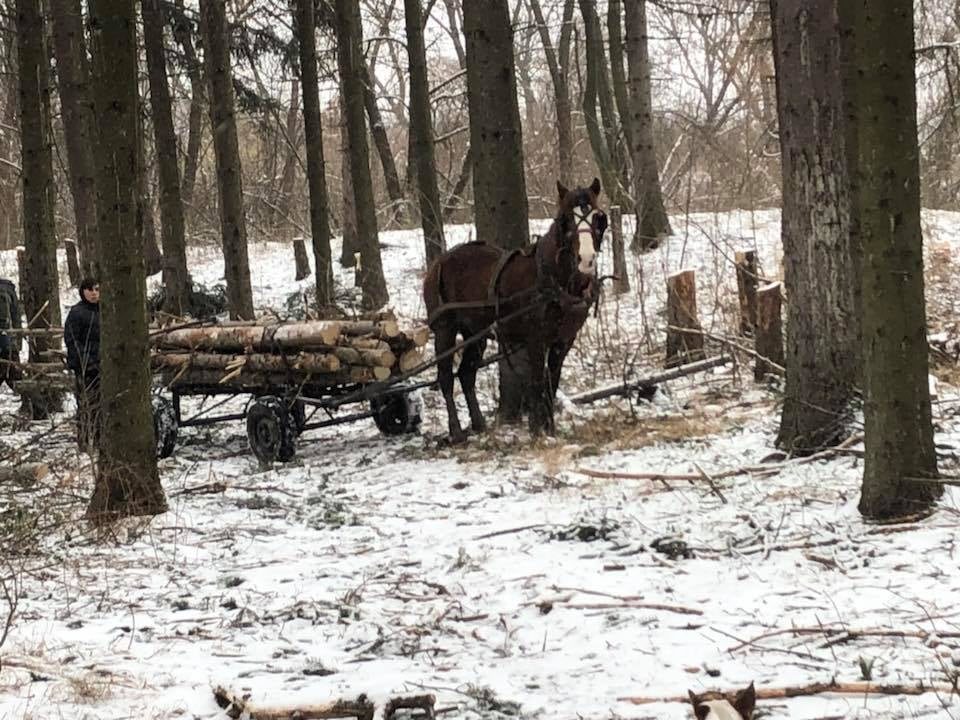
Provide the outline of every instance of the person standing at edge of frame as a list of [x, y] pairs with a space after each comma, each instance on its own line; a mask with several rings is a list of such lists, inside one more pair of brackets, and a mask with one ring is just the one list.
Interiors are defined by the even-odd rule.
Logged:
[[3, 330], [20, 329], [22, 325], [15, 284], [10, 280], [0, 277], [0, 387], [5, 381], [12, 391], [13, 383], [19, 379], [19, 371], [12, 363], [19, 363], [19, 353], [20, 339], [3, 333]]
[[100, 290], [98, 280], [87, 276], [81, 281], [79, 290], [81, 301], [71, 308], [64, 325], [64, 337], [67, 353], [67, 366], [75, 375], [75, 389], [77, 405], [78, 443], [81, 450], [91, 452], [98, 446], [100, 431], [99, 423], [100, 379]]

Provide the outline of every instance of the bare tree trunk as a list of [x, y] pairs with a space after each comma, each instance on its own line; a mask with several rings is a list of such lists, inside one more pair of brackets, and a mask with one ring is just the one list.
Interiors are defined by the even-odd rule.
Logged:
[[852, 2], [839, 13], [852, 24], [852, 35], [844, 38], [852, 44], [851, 117], [856, 126], [854, 201], [858, 209], [863, 253], [863, 338], [865, 453], [863, 482], [859, 510], [870, 519], [886, 520], [927, 510], [942, 493], [942, 486], [934, 481], [938, 476], [928, 381], [928, 360], [920, 208], [919, 151], [917, 139], [913, 16], [913, 0], [890, 0], [865, 7]]
[[[46, 111], [49, 92], [48, 58], [44, 44], [45, 32], [40, 0], [16, 0], [17, 40], [19, 63], [19, 94], [22, 173], [24, 257], [20, 290], [26, 317], [38, 328], [61, 325], [61, 320], [54, 220], [55, 191], [52, 164], [50, 119]], [[39, 395], [24, 403], [32, 410], [34, 419], [42, 419], [55, 409], [55, 398]], [[39, 361], [40, 353], [50, 348], [49, 340], [38, 338], [30, 343], [30, 361]]]
[[574, 0], [564, 0], [560, 40], [556, 49], [553, 46], [549, 30], [545, 20], [539, 0], [529, 0], [541, 39], [554, 90], [555, 98], [559, 168], [560, 180], [568, 187], [575, 182], [573, 176], [573, 127], [569, 83], [569, 69], [570, 47], [573, 23]]
[[168, 509], [158, 473], [150, 395], [150, 374], [145, 277], [137, 226], [142, 216], [136, 193], [140, 137], [135, 9], [133, 0], [88, 0], [91, 23], [92, 75], [99, 136], [96, 143], [98, 225], [100, 234], [103, 299], [100, 355], [102, 432], [96, 485], [86, 513], [93, 521], [102, 522], [121, 516], [160, 514]]
[[369, 157], [364, 110], [364, 68], [362, 45], [362, 32], [358, 0], [336, 0], [336, 15], [338, 48], [337, 52], [347, 120], [347, 133], [350, 145], [350, 167], [357, 222], [358, 243], [361, 260], [359, 273], [364, 308], [375, 309], [385, 305], [389, 297], [383, 272], [369, 163]]
[[145, 108], [138, 115], [138, 158], [139, 166], [136, 176], [142, 221], [140, 225], [145, 271], [147, 277], [160, 273], [163, 268], [163, 257], [157, 242], [157, 234], [148, 169], [148, 161], [146, 149], [145, 132], [142, 121], [145, 116]]
[[464, 34], [466, 41], [467, 78], [473, 172], [475, 219], [478, 239], [509, 249], [522, 248], [529, 243], [527, 198], [524, 173], [522, 132], [518, 105], [513, 53], [513, 34], [506, 0], [486, 0], [465, 3], [463, 9]]
[[194, 194], [202, 136], [204, 107], [206, 100], [206, 89], [202, 62], [197, 57], [193, 42], [191, 26], [183, 17], [183, 0], [177, 0], [177, 6], [180, 13], [177, 20], [173, 25], [174, 37], [183, 50], [189, 78], [191, 91], [186, 157], [184, 162], [181, 192], [182, 200], [186, 209], [185, 224], [193, 212]]
[[854, 288], [861, 282], [852, 232], [845, 133], [843, 76], [836, 22], [836, 0], [772, 0], [783, 188], [782, 230], [785, 288], [788, 297], [786, 347], [786, 385], [778, 444], [794, 452], [809, 453], [840, 441], [848, 431], [860, 356], [860, 325]]
[[50, 10], [53, 22], [53, 36], [68, 164], [71, 193], [73, 200], [77, 238], [79, 245], [81, 266], [85, 274], [97, 274], [98, 260], [96, 214], [96, 191], [95, 187], [90, 87], [87, 55], [80, 0], [50, 0]]
[[290, 86], [290, 99], [286, 121], [285, 136], [287, 149], [277, 195], [274, 200], [274, 208], [270, 209], [268, 216], [272, 218], [272, 225], [279, 227], [290, 227], [289, 219], [293, 202], [296, 184], [296, 171], [299, 159], [297, 150], [299, 141], [298, 124], [300, 97], [300, 84], [296, 79], [292, 79]]
[[383, 171], [388, 196], [393, 206], [390, 214], [394, 222], [403, 222], [404, 198], [395, 161], [375, 94], [365, 62], [361, 66], [364, 95], [364, 103], [374, 143]]
[[358, 248], [357, 221], [353, 190], [353, 183], [350, 168], [350, 144], [347, 130], [346, 105], [341, 86], [340, 95], [340, 122], [339, 126], [340, 144], [342, 211], [343, 216], [342, 225], [342, 238], [340, 263], [342, 267], [351, 268], [356, 266], [356, 255]]
[[217, 0], [200, 0], [201, 20], [205, 42], [205, 63], [211, 91], [210, 115], [216, 159], [222, 238], [228, 299], [231, 319], [253, 319], [254, 311], [248, 258], [247, 235], [243, 199], [241, 166], [234, 105], [234, 94], [225, 9], [225, 5]]
[[[0, 249], [10, 250], [20, 244], [22, 221], [18, 200], [17, 188], [20, 183], [20, 173], [15, 165], [0, 164]], [[17, 38], [8, 35], [5, 48], [4, 71], [5, 95], [2, 118], [4, 125], [12, 127], [17, 126], [19, 111], [19, 78], [16, 53]], [[0, 155], [14, 162], [15, 152], [19, 150], [19, 138], [12, 133], [1, 133], [0, 138]]]
[[672, 233], [664, 204], [654, 140], [651, 88], [651, 74], [647, 35], [646, 0], [626, 0], [626, 47], [627, 51], [629, 100], [626, 115], [621, 110], [625, 128], [630, 128], [627, 138], [630, 144], [633, 169], [632, 190], [635, 202], [636, 222], [633, 242], [634, 250], [644, 249], [655, 245], [660, 237]]
[[299, 44], [300, 79], [302, 84], [303, 108], [307, 169], [310, 199], [310, 214], [316, 288], [316, 300], [318, 309], [334, 305], [334, 284], [330, 240], [329, 201], [326, 180], [318, 79], [316, 40], [316, 26], [313, 0], [297, 0], [296, 31]]
[[189, 277], [187, 268], [183, 203], [181, 198], [176, 136], [173, 123], [171, 99], [168, 83], [163, 35], [164, 19], [160, 0], [141, 0], [144, 40], [150, 87], [152, 116], [160, 180], [160, 202], [163, 256], [162, 265], [165, 294], [164, 311], [180, 317], [189, 309]]
[[433, 128], [429, 96], [429, 88], [423, 31], [422, 11], [420, 0], [404, 0], [408, 61], [410, 81], [410, 133], [412, 138], [410, 163], [416, 166], [416, 184], [424, 237], [426, 262], [427, 266], [445, 250], [442, 213], [435, 164]]

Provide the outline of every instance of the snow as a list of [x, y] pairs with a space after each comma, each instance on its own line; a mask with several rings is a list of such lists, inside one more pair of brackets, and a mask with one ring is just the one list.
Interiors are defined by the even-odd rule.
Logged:
[[[688, 718], [689, 704], [634, 705], [619, 698], [676, 696], [699, 691], [861, 680], [866, 665], [877, 683], [945, 683], [960, 670], [960, 578], [955, 541], [960, 515], [957, 492], [948, 489], [935, 514], [913, 526], [868, 526], [856, 511], [863, 463], [855, 453], [840, 453], [812, 462], [784, 462], [773, 475], [744, 474], [710, 483], [595, 478], [577, 470], [707, 475], [758, 465], [772, 453], [779, 415], [777, 389], [752, 384], [749, 369], [728, 367], [669, 383], [650, 405], [616, 401], [575, 408], [561, 402], [558, 438], [532, 442], [523, 428], [499, 428], [456, 449], [442, 443], [447, 418], [438, 392], [423, 391], [424, 424], [420, 435], [385, 439], [370, 421], [316, 431], [300, 441], [295, 461], [263, 470], [251, 454], [242, 423], [183, 429], [174, 456], [159, 463], [171, 510], [149, 521], [134, 519], [98, 535], [79, 519], [91, 488], [89, 469], [73, 447], [70, 404], [54, 423], [25, 424], [13, 418], [15, 398], [0, 389], [0, 458], [14, 448], [22, 459], [58, 457], [38, 492], [10, 496], [46, 529], [31, 554], [5, 555], [2, 576], [16, 575], [17, 613], [0, 655], [0, 718], [223, 718], [211, 690], [220, 684], [264, 707], [293, 707], [364, 694], [381, 703], [393, 695], [433, 692], [445, 718]], [[779, 212], [737, 212], [673, 217], [675, 237], [633, 263], [629, 296], [606, 296], [598, 318], [591, 318], [565, 368], [565, 395], [656, 370], [663, 337], [666, 278], [681, 267], [696, 269], [701, 322], [714, 335], [728, 335], [737, 314], [732, 253], [755, 247], [764, 277], [779, 279]], [[948, 718], [960, 715], [958, 703], [931, 693], [921, 696], [824, 696], [758, 701], [767, 718]], [[405, 321], [424, 317], [419, 291], [423, 251], [419, 232], [386, 232], [381, 237], [392, 306]], [[296, 285], [289, 246], [262, 242], [249, 248], [256, 304], [279, 309]], [[941, 379], [935, 411], [944, 472], [954, 472], [960, 437], [956, 390]], [[943, 212], [924, 215], [929, 247], [956, 244], [960, 216]], [[191, 267], [204, 283], [222, 279], [222, 259], [214, 248], [190, 248]], [[825, 628], [921, 631], [922, 637], [867, 637], [841, 642]], [[488, 417], [494, 407], [495, 371], [486, 370], [479, 383]], [[16, 277], [15, 256], [0, 252], [0, 275]], [[472, 227], [448, 227], [449, 244], [471, 238]], [[8, 522], [13, 500], [0, 495], [0, 522]], [[824, 633], [767, 635], [791, 628], [824, 628]], [[594, 528], [601, 537], [590, 542], [577, 539], [577, 528]], [[613, 264], [605, 247], [600, 273]], [[0, 623], [8, 608], [0, 594]]]

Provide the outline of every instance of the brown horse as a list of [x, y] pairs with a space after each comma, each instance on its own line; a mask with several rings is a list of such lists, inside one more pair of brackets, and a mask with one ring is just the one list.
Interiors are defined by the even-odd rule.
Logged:
[[[467, 339], [478, 335], [496, 322], [496, 333], [501, 351], [524, 356], [522, 364], [512, 366], [525, 373], [526, 406], [529, 411], [529, 426], [532, 433], [553, 432], [553, 400], [563, 360], [592, 303], [596, 260], [608, 221], [598, 205], [600, 182], [596, 177], [589, 187], [569, 190], [558, 181], [558, 212], [547, 233], [524, 251], [507, 252], [480, 241], [460, 245], [443, 254], [430, 266], [424, 279], [423, 294], [438, 358], [438, 381], [447, 406], [450, 438], [454, 442], [465, 441], [453, 397], [453, 359], [449, 351], [456, 346], [458, 334]], [[467, 402], [473, 430], [481, 433], [486, 427], [475, 393], [476, 374], [486, 345], [485, 337], [465, 347], [457, 374]]]

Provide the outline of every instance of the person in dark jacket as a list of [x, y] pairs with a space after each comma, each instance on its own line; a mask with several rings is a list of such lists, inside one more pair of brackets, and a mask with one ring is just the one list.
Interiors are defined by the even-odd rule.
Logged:
[[17, 369], [9, 363], [19, 362], [19, 351], [20, 339], [4, 334], [3, 330], [18, 329], [22, 326], [16, 288], [13, 282], [4, 278], [0, 278], [0, 387], [5, 381], [13, 390], [13, 382], [20, 378]]
[[100, 342], [100, 296], [99, 283], [93, 278], [87, 277], [82, 280], [79, 292], [82, 300], [71, 308], [64, 325], [64, 337], [67, 353], [67, 367], [74, 372], [77, 403], [78, 440], [81, 450], [92, 450], [99, 442]]

